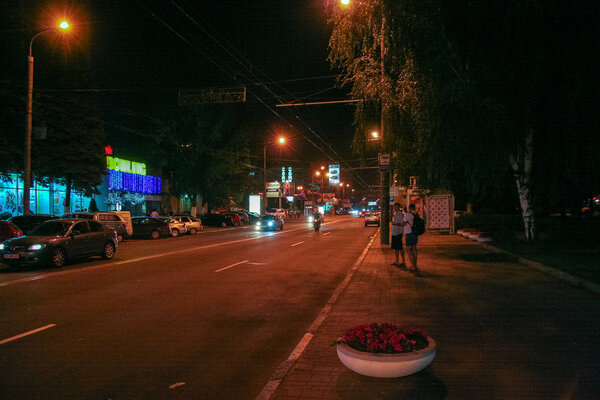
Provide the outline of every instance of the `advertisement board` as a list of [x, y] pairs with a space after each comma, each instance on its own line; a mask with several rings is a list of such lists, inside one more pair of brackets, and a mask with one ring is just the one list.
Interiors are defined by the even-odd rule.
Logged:
[[249, 205], [248, 209], [250, 212], [254, 212], [258, 214], [261, 214], [261, 196], [259, 195], [250, 195], [249, 198]]
[[340, 165], [338, 164], [330, 164], [329, 167], [329, 185], [334, 186], [335, 186], [339, 185], [340, 181]]

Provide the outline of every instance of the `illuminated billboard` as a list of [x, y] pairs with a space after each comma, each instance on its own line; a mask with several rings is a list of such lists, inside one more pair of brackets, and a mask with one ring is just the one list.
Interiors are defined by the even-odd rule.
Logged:
[[340, 181], [340, 165], [338, 164], [330, 164], [329, 167], [329, 185], [333, 186], [334, 185], [339, 185]]

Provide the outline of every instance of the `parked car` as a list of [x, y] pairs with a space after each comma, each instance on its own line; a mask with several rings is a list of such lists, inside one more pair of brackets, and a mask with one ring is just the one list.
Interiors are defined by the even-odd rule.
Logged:
[[228, 215], [230, 216], [234, 226], [240, 226], [244, 224], [244, 222], [240, 216], [235, 212], [231, 211], [220, 211], [217, 213], [224, 215]]
[[236, 210], [235, 213], [237, 213], [241, 219], [244, 225], [245, 224], [249, 224], [250, 222], [250, 218], [248, 214], [244, 211], [240, 210]]
[[201, 221], [204, 226], [216, 226], [220, 227], [233, 226], [234, 224], [233, 220], [231, 215], [227, 214], [209, 213], [211, 214], [205, 214], [201, 216]]
[[127, 222], [118, 214], [113, 212], [76, 212], [63, 215], [61, 218], [80, 218], [97, 221], [101, 223], [109, 229], [114, 229], [117, 233], [117, 237], [119, 241], [126, 240], [130, 234], [128, 230]]
[[284, 226], [284, 222], [282, 218], [276, 215], [267, 214], [262, 216], [259, 222], [256, 223], [256, 229], [263, 230], [277, 230], [275, 229], [283, 230]]
[[51, 219], [57, 219], [58, 217], [53, 215], [45, 214], [31, 214], [27, 215], [14, 216], [8, 219], [20, 228], [25, 235], [31, 230], [39, 225], [44, 222]]
[[169, 224], [164, 218], [148, 217], [132, 217], [133, 233], [133, 237], [149, 237], [153, 239], [157, 239], [161, 237], [171, 236], [171, 232]]
[[260, 214], [253, 212], [247, 212], [247, 214], [249, 217], [250, 223], [253, 224], [254, 224], [260, 220]]
[[203, 229], [203, 227], [202, 223], [200, 219], [188, 216], [173, 216], [172, 218], [180, 222], [184, 223], [186, 227], [187, 233], [194, 235], [199, 231]]
[[186, 223], [181, 221], [179, 221], [171, 217], [155, 217], [155, 218], [164, 220], [169, 226], [171, 232], [171, 236], [173, 237], [177, 237], [181, 234], [183, 234], [187, 232]]
[[68, 218], [64, 219], [55, 219], [44, 222], [32, 230], [28, 235], [10, 239], [0, 244], [0, 251], [2, 262], [8, 265], [13, 266], [32, 264], [48, 264], [55, 267], [62, 267], [67, 260], [92, 256], [100, 256], [106, 259], [110, 259], [115, 255], [118, 243], [115, 231], [104, 226], [96, 221], [80, 219]]
[[0, 242], [1, 242], [10, 238], [16, 237], [23, 236], [23, 231], [16, 225], [10, 221], [0, 221]]
[[373, 225], [380, 226], [380, 217], [379, 213], [373, 212], [374, 213], [369, 213], [364, 215], [364, 226], [366, 227], [369, 225]]

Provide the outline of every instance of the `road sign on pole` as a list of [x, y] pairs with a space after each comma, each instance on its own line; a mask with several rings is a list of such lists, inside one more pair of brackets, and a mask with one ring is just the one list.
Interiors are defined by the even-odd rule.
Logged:
[[380, 172], [389, 172], [390, 170], [390, 160], [391, 158], [389, 153], [379, 153], [379, 168]]

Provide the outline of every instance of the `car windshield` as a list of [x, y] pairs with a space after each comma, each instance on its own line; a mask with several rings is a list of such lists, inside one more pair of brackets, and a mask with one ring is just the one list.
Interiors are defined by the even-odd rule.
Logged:
[[276, 216], [272, 215], [264, 215], [262, 218], [262, 220], [275, 220], [276, 218]]
[[72, 223], [66, 222], [61, 222], [55, 221], [57, 222], [51, 221], [53, 222], [47, 222], [40, 225], [31, 231], [30, 234], [32, 236], [64, 236], [68, 230]]

